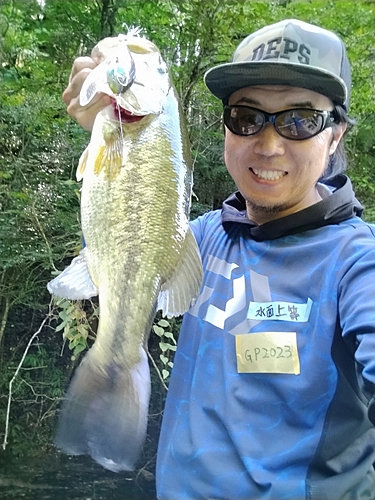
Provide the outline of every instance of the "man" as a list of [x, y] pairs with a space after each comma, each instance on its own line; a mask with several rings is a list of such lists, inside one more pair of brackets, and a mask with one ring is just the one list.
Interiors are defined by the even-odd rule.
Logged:
[[[362, 208], [355, 198], [348, 178], [341, 173], [345, 168], [343, 137], [350, 120], [347, 116], [351, 84], [349, 63], [341, 39], [329, 31], [295, 20], [286, 20], [250, 34], [236, 49], [232, 62], [212, 68], [204, 77], [208, 88], [224, 103], [223, 118], [225, 129], [225, 163], [239, 190], [224, 202], [222, 210], [209, 213], [191, 223], [202, 255], [205, 276], [200, 296], [184, 317], [168, 395], [158, 451], [157, 486], [159, 500], [251, 500], [311, 499], [344, 500], [375, 499], [375, 398], [375, 289], [372, 276], [375, 270], [375, 228], [360, 219]], [[94, 102], [91, 111], [80, 109], [77, 99], [81, 84], [96, 61], [79, 59], [73, 68], [71, 83], [63, 95], [70, 114], [89, 129], [96, 112], [107, 104], [105, 95]]]

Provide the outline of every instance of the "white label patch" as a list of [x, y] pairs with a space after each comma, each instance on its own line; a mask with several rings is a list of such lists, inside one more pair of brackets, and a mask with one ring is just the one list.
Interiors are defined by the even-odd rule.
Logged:
[[306, 304], [302, 304], [289, 302], [250, 302], [247, 317], [249, 319], [261, 321], [262, 320], [274, 320], [298, 322], [306, 322], [308, 321], [313, 301], [309, 298]]
[[237, 367], [238, 373], [269, 373], [290, 374], [299, 375], [300, 371], [300, 365], [297, 344], [296, 332], [260, 332], [258, 333], [236, 335], [236, 347]]

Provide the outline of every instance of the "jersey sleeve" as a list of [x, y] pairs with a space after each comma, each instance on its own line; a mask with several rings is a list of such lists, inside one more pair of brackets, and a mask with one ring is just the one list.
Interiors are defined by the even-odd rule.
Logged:
[[343, 338], [346, 342], [349, 350], [353, 352], [358, 368], [358, 383], [368, 405], [368, 414], [371, 421], [375, 426], [375, 238], [370, 244], [354, 245], [354, 250], [370, 247], [358, 257], [348, 257], [349, 265], [341, 281], [339, 289], [339, 312]]

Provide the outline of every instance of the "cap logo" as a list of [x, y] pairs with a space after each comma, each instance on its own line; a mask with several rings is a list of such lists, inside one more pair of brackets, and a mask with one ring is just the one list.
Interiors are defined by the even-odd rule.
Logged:
[[217, 97], [225, 102], [232, 93], [241, 88], [257, 85], [286, 85], [295, 86], [313, 91], [328, 97], [336, 104], [341, 104], [347, 111], [350, 97], [351, 83], [350, 63], [346, 53], [345, 46], [342, 39], [332, 31], [294, 19], [286, 19], [280, 22], [264, 27], [248, 35], [236, 48], [229, 63], [222, 63], [207, 71], [205, 75], [205, 82], [210, 91]]
[[261, 61], [273, 59], [283, 59], [290, 60], [292, 55], [293, 58], [297, 57], [298, 61], [302, 64], [310, 64], [311, 49], [307, 45], [298, 43], [297, 41], [287, 37], [277, 37], [259, 45], [252, 51], [251, 57], [251, 61]]

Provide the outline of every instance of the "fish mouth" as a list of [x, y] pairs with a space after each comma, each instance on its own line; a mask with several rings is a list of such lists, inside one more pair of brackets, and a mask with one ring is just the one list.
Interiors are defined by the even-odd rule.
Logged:
[[146, 115], [136, 115], [122, 107], [118, 105], [115, 99], [112, 99], [112, 107], [115, 115], [117, 119], [118, 119], [123, 123], [131, 123], [140, 121]]

